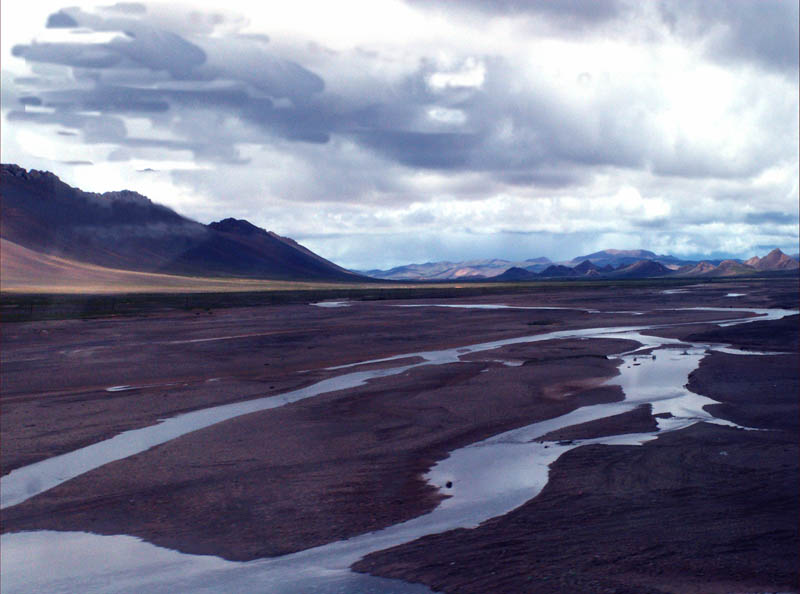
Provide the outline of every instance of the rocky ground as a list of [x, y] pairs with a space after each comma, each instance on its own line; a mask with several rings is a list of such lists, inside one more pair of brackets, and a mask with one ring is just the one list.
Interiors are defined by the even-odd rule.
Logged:
[[[357, 565], [358, 571], [422, 582], [446, 592], [738, 592], [797, 588], [797, 319], [722, 328], [703, 322], [739, 315], [671, 309], [699, 306], [797, 307], [796, 285], [777, 282], [698, 287], [667, 296], [650, 287], [597, 287], [457, 300], [464, 302], [535, 306], [581, 307], [604, 314], [561, 310], [473, 310], [391, 307], [400, 303], [371, 302], [330, 309], [299, 305], [154, 314], [150, 316], [12, 324], [4, 327], [2, 396], [3, 472], [184, 411], [283, 392], [344, 372], [325, 368], [370, 359], [564, 329], [680, 322], [685, 325], [656, 331], [683, 340], [731, 343], [743, 348], [791, 353], [775, 356], [709, 354], [690, 378], [690, 389], [720, 401], [713, 414], [765, 431], [749, 431], [701, 424], [636, 447], [587, 446], [574, 449], [554, 463], [547, 488], [533, 501], [478, 528], [437, 535], [369, 556]], [[433, 509], [441, 497], [420, 475], [451, 450], [511, 428], [561, 414], [585, 404], [621, 399], [620, 389], [601, 384], [617, 373], [614, 355], [632, 347], [629, 341], [597, 339], [531, 343], [468, 356], [463, 363], [421, 367], [349, 391], [336, 392], [215, 425], [98, 469], [2, 512], [2, 531], [57, 529], [133, 535], [182, 551], [242, 560], [278, 555], [387, 526]], [[655, 422], [646, 406], [623, 415], [564, 429], [547, 438], [567, 439], [652, 430]], [[731, 290], [748, 294], [735, 300], [724, 297]], [[107, 388], [124, 385], [135, 388], [108, 393]]]

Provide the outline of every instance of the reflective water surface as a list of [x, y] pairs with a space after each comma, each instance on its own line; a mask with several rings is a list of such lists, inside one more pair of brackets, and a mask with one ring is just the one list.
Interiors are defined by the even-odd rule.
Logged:
[[[208, 592], [233, 591], [302, 592], [369, 592], [415, 594], [430, 591], [420, 586], [354, 574], [347, 568], [364, 555], [428, 535], [459, 527], [473, 527], [490, 518], [505, 514], [536, 496], [547, 483], [550, 464], [569, 449], [591, 443], [637, 445], [656, 438], [659, 433], [680, 429], [698, 422], [737, 425], [714, 417], [703, 409], [714, 401], [685, 389], [689, 376], [712, 345], [694, 344], [688, 347], [676, 340], [642, 335], [648, 326], [559, 331], [434, 351], [411, 353], [331, 368], [339, 369], [418, 356], [422, 361], [393, 368], [351, 372], [284, 394], [187, 413], [12, 472], [0, 481], [3, 507], [11, 506], [99, 466], [137, 453], [190, 432], [229, 419], [328, 392], [360, 386], [371, 379], [395, 375], [422, 365], [457, 363], [464, 354], [490, 351], [507, 345], [566, 338], [623, 338], [637, 341], [641, 346], [621, 356], [620, 374], [606, 383], [620, 386], [626, 398], [620, 402], [583, 407], [565, 415], [509, 431], [452, 452], [427, 472], [426, 479], [449, 496], [431, 513], [382, 530], [281, 557], [239, 563], [208, 556], [187, 555], [152, 545], [132, 537], [42, 531], [2, 535], [0, 586], [3, 592]], [[670, 413], [668, 418], [658, 418], [658, 432], [619, 435], [567, 442], [534, 441], [557, 429], [626, 412], [643, 404], [650, 404], [653, 414]], [[725, 325], [787, 316], [797, 311], [718, 308], [758, 316], [725, 321]], [[712, 347], [733, 354], [755, 354], [725, 347]]]

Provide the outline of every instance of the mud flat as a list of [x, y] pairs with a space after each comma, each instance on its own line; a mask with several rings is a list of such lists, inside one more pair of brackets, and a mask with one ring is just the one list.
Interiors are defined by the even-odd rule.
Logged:
[[[443, 496], [421, 478], [431, 464], [452, 450], [509, 429], [563, 414], [585, 404], [622, 399], [615, 389], [590, 389], [616, 373], [616, 362], [605, 357], [637, 346], [630, 340], [599, 340], [595, 341], [564, 341], [541, 348], [539, 364], [506, 369], [481, 362], [423, 367], [355, 389], [323, 395], [272, 410], [247, 415], [194, 432], [137, 455], [98, 468], [2, 512], [4, 530], [14, 531], [35, 529], [86, 530], [101, 534], [132, 534], [162, 546], [196, 554], [211, 554], [238, 561], [289, 553], [393, 525], [432, 510]], [[575, 370], [573, 356], [584, 354], [588, 360]], [[543, 389], [554, 386], [545, 397]]]
[[[637, 448], [610, 446], [586, 446], [567, 452], [552, 466], [549, 483], [538, 497], [507, 515], [486, 522], [478, 528], [429, 536], [412, 543], [370, 555], [355, 565], [355, 570], [422, 583], [442, 592], [485, 592], [489, 590], [523, 592], [747, 592], [798, 591], [798, 400], [797, 317], [770, 322], [760, 322], [707, 332], [701, 337], [748, 347], [765, 346], [788, 354], [743, 356], [712, 352], [690, 376], [689, 389], [721, 402], [710, 407], [715, 415], [763, 432], [700, 424], [664, 435]], [[574, 426], [546, 437], [558, 439], [585, 438], [592, 425]], [[638, 430], [643, 411], [639, 410], [625, 418], [609, 418], [618, 433], [626, 421]]]
[[[113, 436], [121, 432], [155, 423], [160, 419], [202, 408], [284, 393], [342, 373], [330, 368], [366, 360], [562, 330], [636, 324], [646, 320], [628, 313], [588, 313], [582, 309], [511, 309], [495, 310], [424, 307], [404, 308], [391, 306], [408, 302], [354, 302], [346, 308], [320, 308], [308, 304], [163, 313], [145, 316], [5, 324], [0, 355], [3, 374], [0, 425], [3, 437], [0, 461], [3, 473]], [[524, 302], [514, 295], [494, 301], [529, 306], [580, 307], [607, 299], [607, 293], [617, 293], [616, 301], [632, 311], [650, 296], [649, 290], [634, 289], [630, 295], [607, 289], [591, 289], [580, 305], [573, 289], [530, 295]], [[737, 318], [742, 314], [666, 310], [647, 313], [647, 323]], [[489, 302], [485, 297], [458, 300], [464, 304]], [[398, 360], [377, 365], [398, 365]]]
[[[449, 487], [435, 473], [452, 452], [547, 420], [576, 417], [569, 424], [536, 434], [541, 440], [565, 443], [542, 493], [515, 510], [468, 530], [446, 531], [367, 556], [354, 567], [367, 573], [427, 584], [446, 592], [728, 592], [793, 588], [797, 573], [797, 321], [786, 319], [721, 328], [710, 321], [737, 319], [750, 315], [730, 307], [785, 307], [792, 287], [778, 283], [771, 292], [756, 282], [732, 302], [724, 285], [653, 298], [653, 288], [607, 288], [459, 299], [460, 305], [481, 307], [435, 308], [433, 302], [352, 302], [347, 308], [314, 307], [310, 305], [229, 309], [211, 314], [174, 313], [136, 318], [16, 324], [4, 335], [2, 404], [4, 480], [10, 471], [159, 419], [289, 392], [346, 374], [369, 370], [382, 372], [367, 384], [326, 393], [215, 423], [101, 466], [2, 510], [3, 535], [19, 536], [23, 530], [88, 531], [108, 535], [138, 535], [148, 542], [184, 553], [253, 561], [230, 568], [231, 583], [240, 584], [266, 557], [297, 564], [310, 547], [343, 545], [449, 505]], [[689, 378], [689, 388], [716, 401], [708, 407], [721, 421], [770, 431], [701, 424], [659, 436], [653, 430], [671, 424], [649, 405], [613, 408], [624, 396], [620, 386], [613, 383], [621, 365], [637, 365], [631, 358], [617, 358], [647, 337], [623, 332], [625, 328], [664, 326], [652, 329], [680, 353], [681, 340], [768, 348], [793, 354], [749, 355], [692, 350], [700, 365]], [[630, 434], [647, 435], [644, 446], [578, 445], [573, 440]], [[609, 416], [578, 414], [608, 404]], [[616, 334], [593, 336], [594, 328], [621, 328]], [[348, 565], [363, 555], [333, 557]]]

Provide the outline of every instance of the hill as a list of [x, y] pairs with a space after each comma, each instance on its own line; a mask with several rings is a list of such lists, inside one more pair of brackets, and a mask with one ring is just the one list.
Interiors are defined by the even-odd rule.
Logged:
[[538, 279], [539, 275], [524, 268], [516, 267], [511, 267], [503, 273], [491, 278], [492, 281], [503, 282], [510, 282], [534, 280]]
[[409, 264], [385, 270], [377, 269], [359, 271], [363, 274], [375, 278], [390, 280], [454, 280], [477, 279], [496, 276], [511, 268], [519, 268], [538, 273], [552, 263], [548, 258], [534, 258], [521, 262], [517, 262], [501, 259], [484, 259], [453, 262], [449, 261], [441, 261], [418, 264]]
[[322, 286], [334, 287], [320, 283], [259, 279], [219, 278], [162, 274], [109, 268], [36, 252], [4, 239], [0, 238], [0, 286], [4, 292], [48, 294], [76, 294], [191, 293], [215, 293], [259, 291], [294, 290], [306, 288], [317, 289]]
[[540, 273], [541, 277], [555, 278], [579, 276], [581, 274], [570, 267], [562, 265], [550, 265]]
[[641, 260], [607, 274], [608, 276], [616, 278], [642, 278], [661, 277], [673, 274], [675, 272], [659, 262], [651, 260]]
[[709, 261], [702, 261], [698, 263], [688, 263], [677, 270], [656, 260], [640, 260], [614, 269], [608, 264], [600, 268], [588, 259], [573, 267], [562, 265], [552, 265], [536, 275], [518, 267], [511, 268], [502, 274], [488, 279], [494, 281], [519, 281], [550, 278], [591, 279], [640, 279], [672, 276], [681, 277], [722, 277], [745, 276], [758, 274], [773, 276], [796, 275], [799, 267], [797, 261], [784, 254], [776, 248], [765, 258], [755, 258], [747, 261], [760, 263], [761, 269], [735, 260], [722, 260], [718, 266]]
[[795, 259], [785, 254], [779, 249], [774, 249], [762, 258], [755, 256], [744, 263], [760, 271], [779, 270], [792, 270], [800, 268], [800, 263]]
[[606, 249], [583, 256], [579, 256], [566, 263], [569, 266], [575, 266], [584, 261], [588, 261], [600, 268], [607, 266], [617, 269], [644, 260], [650, 260], [658, 262], [667, 266], [679, 266], [685, 263], [672, 255], [658, 255], [651, 251], [639, 249], [633, 250]]
[[63, 182], [54, 174], [3, 164], [0, 182], [3, 215], [0, 224], [0, 237], [17, 245], [40, 254], [117, 270], [214, 277], [234, 277], [302, 281], [361, 281], [365, 279], [330, 262], [291, 240], [259, 228], [245, 221], [229, 219], [206, 225], [191, 220], [133, 191], [97, 193], [84, 192]]

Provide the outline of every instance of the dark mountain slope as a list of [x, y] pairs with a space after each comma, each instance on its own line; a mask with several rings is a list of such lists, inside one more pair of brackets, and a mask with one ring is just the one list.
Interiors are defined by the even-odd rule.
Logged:
[[643, 260], [651, 260], [667, 265], [681, 265], [686, 263], [670, 255], [658, 255], [651, 251], [639, 249], [633, 250], [627, 250], [607, 249], [572, 259], [568, 264], [573, 266], [587, 260], [599, 268], [601, 268], [609, 265], [616, 269], [630, 265]]
[[572, 268], [562, 265], [550, 265], [540, 273], [541, 277], [557, 278], [579, 276], [580, 273], [577, 272]]
[[597, 273], [601, 270], [589, 260], [585, 260], [573, 268], [574, 270], [582, 275], [586, 275], [593, 272]]
[[34, 251], [112, 268], [150, 272], [198, 275], [233, 276], [289, 280], [363, 280], [292, 241], [260, 229], [247, 222], [228, 219], [206, 226], [186, 218], [134, 192], [126, 191], [100, 194], [85, 192], [67, 185], [52, 173], [26, 170], [14, 165], [2, 165], [0, 192], [2, 196], [2, 220], [0, 234], [3, 238]]
[[792, 270], [797, 269], [800, 265], [797, 260], [785, 254], [779, 249], [775, 248], [762, 258], [755, 256], [744, 263], [760, 271], [781, 270]]
[[505, 282], [524, 281], [539, 279], [539, 275], [526, 269], [518, 267], [512, 267], [501, 274], [487, 279], [490, 281]]
[[607, 275], [616, 278], [645, 278], [672, 275], [673, 271], [658, 262], [650, 260], [641, 260], [612, 272]]

